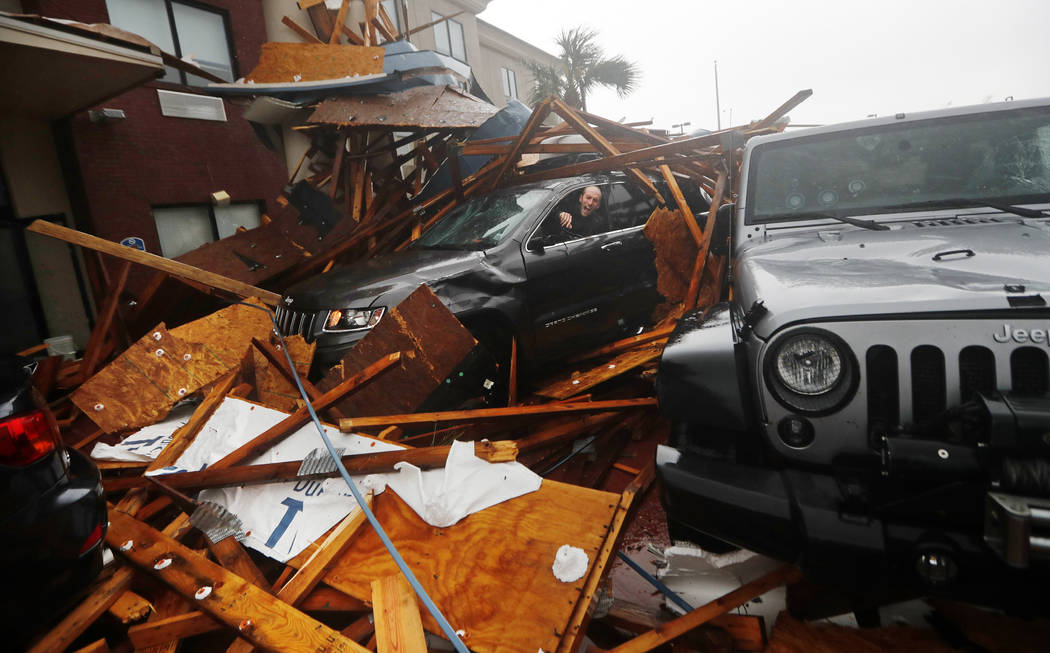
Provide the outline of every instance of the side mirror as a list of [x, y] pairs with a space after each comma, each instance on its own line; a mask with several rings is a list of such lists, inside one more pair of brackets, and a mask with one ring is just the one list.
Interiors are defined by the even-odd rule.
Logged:
[[727, 203], [720, 206], [716, 214], [715, 221], [710, 247], [710, 251], [715, 254], [723, 256], [729, 252], [730, 245], [729, 241], [732, 233], [732, 225], [735, 218], [735, 204], [731, 203]]
[[528, 243], [526, 247], [527, 251], [539, 254], [543, 254], [545, 252], [545, 248], [553, 244], [553, 237], [549, 235], [540, 235], [532, 238]]

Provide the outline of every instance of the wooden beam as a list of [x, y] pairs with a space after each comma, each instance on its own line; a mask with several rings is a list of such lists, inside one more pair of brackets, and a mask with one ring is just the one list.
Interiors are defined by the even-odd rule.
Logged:
[[242, 297], [254, 297], [271, 306], [276, 306], [280, 300], [280, 295], [210, 272], [183, 263], [145, 252], [40, 219], [28, 225], [27, 230], [100, 252], [194, 282], [198, 283]]
[[93, 375], [99, 364], [104, 343], [109, 336], [114, 319], [117, 314], [118, 305], [129, 275], [131, 263], [125, 260], [121, 265], [116, 279], [110, 286], [95, 326], [90, 335], [80, 367], [81, 381], [85, 381]]
[[566, 362], [578, 362], [600, 357], [632, 349], [640, 345], [666, 338], [676, 326], [672, 324], [667, 326], [656, 328], [650, 331], [611, 343], [607, 345], [570, 357]]
[[[337, 28], [344, 26], [350, 0], [342, 0], [341, 4], [334, 23]], [[329, 40], [329, 44], [338, 44], [341, 31], [341, 29], [333, 29]]]
[[426, 639], [424, 634], [421, 617], [415, 595], [402, 574], [398, 573], [373, 580], [371, 585], [377, 653], [427, 653]]
[[288, 651], [346, 651], [364, 653], [365, 649], [330, 628], [287, 605], [261, 589], [183, 546], [175, 540], [118, 511], [110, 512], [110, 527], [105, 540], [119, 555], [173, 589], [193, 604], [220, 620], [241, 637], [260, 647]]
[[317, 5], [310, 6], [305, 9], [315, 30], [318, 39], [323, 43], [328, 42], [335, 27], [331, 12], [328, 10], [326, 5], [322, 3]]
[[[607, 156], [615, 156], [621, 153], [609, 141], [590, 125], [560, 98], [554, 98], [552, 105], [553, 110], [570, 124], [589, 142]], [[646, 175], [635, 168], [628, 168], [627, 172], [647, 191], [657, 200], [660, 205], [664, 204], [663, 197]]]
[[[309, 410], [304, 406], [280, 422], [210, 466], [209, 469], [225, 469], [260, 454], [271, 446], [310, 421]], [[358, 374], [351, 377], [312, 402], [315, 412], [323, 411], [366, 383], [370, 381], [400, 361], [402, 352], [395, 352], [374, 363]]]
[[283, 16], [281, 22], [291, 29], [303, 42], [315, 44], [323, 44], [323, 42], [314, 35], [287, 16]]
[[694, 307], [696, 303], [703, 271], [707, 261], [711, 238], [718, 209], [721, 205], [725, 195], [727, 183], [727, 176], [724, 171], [719, 173], [714, 194], [705, 223], [703, 238], [700, 242], [697, 257], [697, 263], [694, 269], [684, 303], [687, 309]]
[[[348, 546], [366, 520], [363, 510], [358, 509], [353, 511], [334, 528], [307, 561], [277, 593], [277, 598], [291, 606], [298, 606], [317, 585], [325, 574], [331, 569]], [[248, 653], [255, 648], [243, 639], [237, 639], [228, 648], [226, 653]], [[366, 502], [371, 509], [373, 494], [369, 492], [366, 497]]]
[[132, 591], [126, 591], [109, 607], [108, 612], [115, 618], [124, 624], [140, 621], [150, 614], [152, 608], [149, 602], [141, 596]]
[[340, 28], [343, 34], [352, 44], [357, 45], [365, 45], [365, 42], [363, 38], [355, 32], [348, 26], [344, 24]]
[[508, 373], [508, 407], [512, 407], [518, 404], [517, 389], [518, 361], [517, 339], [513, 335], [511, 338], [511, 348]]
[[687, 202], [681, 190], [673, 173], [668, 165], [660, 165], [659, 169], [674, 199], [686, 225], [698, 246], [700, 246], [703, 240], [703, 235], [699, 226], [696, 221], [692, 211]]
[[[107, 492], [149, 486], [148, 478], [159, 480], [169, 487], [185, 491], [221, 487], [266, 483], [288, 480], [304, 481], [317, 480], [339, 476], [338, 470], [298, 476], [302, 461], [286, 462], [236, 466], [218, 469], [213, 466], [201, 471], [156, 475], [150, 477], [134, 476], [104, 479], [103, 485]], [[394, 471], [394, 465], [400, 462], [408, 462], [422, 469], [432, 469], [444, 466], [450, 447], [438, 446], [342, 456], [341, 460], [345, 468], [352, 474], [386, 473]], [[494, 442], [475, 442], [475, 456], [489, 462], [510, 462], [516, 460], [518, 449], [514, 441], [498, 441]]]
[[526, 452], [559, 444], [575, 438], [582, 434], [623, 419], [622, 413], [611, 411], [592, 415], [575, 416], [571, 419], [566, 420], [531, 433], [523, 439], [517, 440], [519, 451]]
[[494, 188], [516, 164], [526, 143], [550, 112], [554, 101], [554, 97], [548, 97], [541, 101], [534, 109], [528, 120], [507, 154], [501, 161], [489, 187]]
[[222, 402], [238, 378], [235, 370], [228, 373], [222, 378], [217, 381], [203, 401], [199, 404], [190, 418], [186, 423], [175, 431], [171, 440], [154, 460], [147, 467], [147, 471], [152, 471], [166, 467], [173, 464], [193, 441], [203, 426]]
[[638, 348], [626, 351], [611, 360], [579, 373], [564, 374], [552, 382], [536, 390], [535, 394], [556, 399], [567, 399], [590, 389], [601, 383], [633, 369], [659, 357], [664, 349], [662, 343], [649, 343]]
[[792, 565], [783, 565], [752, 581], [684, 615], [612, 649], [608, 653], [645, 653], [701, 625], [783, 584], [790, 584], [802, 578], [797, 568]]
[[476, 421], [499, 418], [582, 412], [598, 412], [610, 410], [621, 410], [654, 406], [658, 403], [654, 397], [644, 398], [576, 403], [550, 404], [501, 408], [435, 412], [355, 418], [340, 420], [340, 431], [347, 432], [357, 429], [412, 424], [430, 424], [443, 422]]
[[127, 636], [136, 651], [154, 647], [196, 635], [213, 631], [222, 627], [222, 623], [207, 613], [197, 611], [193, 611], [152, 621], [130, 627], [127, 632]]
[[[286, 358], [271, 344], [253, 337], [251, 342], [291, 385], [295, 387], [295, 377], [288, 365]], [[298, 377], [307, 393], [309, 399], [314, 402], [324, 394], [306, 378]], [[326, 411], [329, 416], [336, 420], [345, 417], [335, 406], [331, 406]]]
[[802, 102], [809, 98], [813, 93], [812, 89], [806, 89], [800, 91], [770, 114], [756, 123], [748, 126], [749, 130], [759, 129], [771, 126], [778, 120], [785, 115]]
[[340, 133], [340, 137], [336, 139], [336, 149], [331, 172], [333, 182], [330, 187], [329, 192], [330, 198], [334, 200], [339, 186], [338, 182], [343, 160], [346, 153], [346, 148], [348, 136]]

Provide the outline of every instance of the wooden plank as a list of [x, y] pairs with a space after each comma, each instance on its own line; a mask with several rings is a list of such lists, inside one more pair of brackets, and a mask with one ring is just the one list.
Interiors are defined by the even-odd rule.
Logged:
[[[615, 148], [612, 143], [591, 126], [560, 98], [554, 98], [551, 108], [576, 129], [578, 133], [607, 156], [615, 156], [621, 153]], [[663, 197], [646, 175], [634, 168], [627, 168], [628, 174], [633, 177], [638, 184], [655, 198], [661, 206], [665, 203]]]
[[365, 46], [365, 40], [360, 35], [356, 33], [348, 26], [344, 24], [340, 28], [343, 35], [347, 37], [351, 44], [361, 46]]
[[402, 574], [393, 574], [376, 579], [371, 582], [375, 633], [378, 653], [427, 653], [427, 647], [420, 614], [415, 595]]
[[674, 324], [654, 329], [644, 333], [626, 338], [592, 350], [570, 357], [567, 362], [578, 362], [613, 354], [632, 349], [640, 345], [659, 340], [665, 340], [675, 328]]
[[355, 429], [412, 424], [434, 424], [444, 422], [473, 421], [501, 418], [552, 414], [559, 413], [598, 412], [612, 410], [621, 410], [654, 406], [658, 403], [655, 398], [632, 399], [577, 403], [547, 404], [536, 406], [526, 406], [458, 411], [447, 411], [392, 415], [373, 417], [351, 418], [340, 420], [340, 431], [349, 432]]
[[406, 37], [432, 27], [440, 23], [463, 14], [465, 10], [461, 10], [449, 15], [444, 16], [437, 20], [435, 20], [413, 28], [401, 35], [402, 37]]
[[[157, 578], [204, 611], [219, 619], [240, 636], [258, 646], [285, 651], [314, 651], [318, 652], [351, 651], [363, 653], [364, 649], [330, 628], [291, 607], [250, 583], [198, 555], [175, 540], [120, 512], [112, 512], [110, 516], [110, 527], [106, 537], [108, 543], [123, 557], [140, 569]], [[124, 545], [128, 540], [134, 543], [129, 547]], [[170, 561], [163, 567], [161, 561]]]
[[99, 363], [104, 342], [110, 335], [114, 320], [117, 315], [117, 309], [129, 275], [131, 263], [125, 260], [121, 264], [116, 280], [110, 285], [107, 296], [99, 313], [97, 322], [90, 335], [80, 367], [81, 380], [86, 380], [93, 375]]
[[668, 165], [660, 165], [659, 169], [675, 201], [681, 216], [698, 246], [702, 243], [703, 236], [699, 226], [681, 190], [673, 173]]
[[110, 649], [107, 641], [105, 638], [101, 638], [88, 645], [76, 650], [75, 653], [109, 653]]
[[524, 453], [545, 447], [560, 444], [603, 426], [622, 420], [623, 416], [620, 412], [612, 411], [591, 415], [575, 416], [534, 432], [522, 439], [517, 440], [519, 451]]
[[203, 401], [199, 404], [190, 418], [184, 425], [176, 430], [171, 440], [154, 460], [147, 467], [147, 471], [152, 471], [166, 467], [174, 463], [193, 441], [203, 426], [223, 400], [237, 379], [236, 372], [230, 372], [216, 383]]
[[134, 592], [128, 590], [121, 594], [115, 602], [109, 607], [108, 611], [111, 615], [122, 623], [127, 624], [141, 620], [147, 617], [153, 609], [150, 602]]
[[[348, 137], [344, 135], [337, 139], [335, 156], [334, 156], [331, 173], [334, 180], [338, 180], [342, 165], [343, 159], [346, 153], [346, 148]], [[334, 200], [339, 186], [338, 182], [333, 182], [329, 190], [330, 198]]]
[[[654, 342], [620, 354], [611, 360], [581, 373], [573, 372], [562, 376], [551, 383], [535, 391], [535, 394], [556, 399], [566, 399], [586, 391], [606, 381], [636, 368], [659, 357], [665, 346], [660, 342]], [[592, 402], [592, 406], [604, 402]]]
[[611, 653], [642, 653], [653, 649], [709, 621], [714, 617], [724, 614], [757, 597], [781, 585], [794, 583], [801, 578], [800, 572], [792, 565], [783, 565], [725, 595], [665, 624], [659, 628], [643, 634], [621, 645], [611, 649]]
[[646, 467], [624, 490], [621, 494], [607, 532], [594, 564], [587, 575], [580, 599], [576, 604], [566, 626], [562, 631], [564, 635], [556, 648], [557, 653], [575, 653], [581, 644], [594, 608], [593, 603], [603, 577], [620, 546], [625, 531], [624, 526], [636, 507], [639, 497], [643, 495], [655, 477], [655, 465], [651, 461]]
[[511, 341], [511, 348], [508, 375], [508, 407], [512, 407], [518, 404], [517, 390], [518, 372], [518, 362], [517, 339], [512, 336]]
[[[277, 350], [271, 343], [252, 337], [252, 345], [261, 352], [274, 368], [294, 387], [294, 377], [284, 355]], [[323, 393], [303, 375], [298, 378], [311, 401], [318, 399]], [[343, 413], [333, 406], [328, 408], [326, 412], [333, 419], [337, 420], [343, 418]]]
[[44, 220], [39, 219], [28, 225], [27, 230], [133, 262], [168, 274], [242, 297], [256, 297], [271, 306], [276, 306], [280, 300], [280, 295], [172, 260], [125, 246]]
[[[618, 495], [544, 480], [539, 490], [496, 505], [468, 516], [451, 527], [437, 529], [423, 522], [395, 493], [386, 492], [376, 497], [376, 516], [430, 597], [453, 626], [466, 632], [462, 640], [476, 653], [534, 653], [539, 649], [553, 652], [575, 604], [580, 600], [583, 580], [563, 584], [550, 571], [558, 548], [566, 543], [584, 550], [591, 562], [597, 554], [616, 508]], [[325, 578], [327, 584], [366, 601], [371, 597], [371, 580], [399, 572], [374, 531], [366, 528]], [[439, 632], [430, 614], [422, 614], [424, 627], [433, 632]]]
[[[303, 407], [280, 422], [210, 466], [209, 469], [225, 469], [260, 454], [274, 444], [295, 431], [311, 420], [308, 408]], [[401, 359], [401, 352], [395, 352], [377, 361], [358, 374], [347, 379], [312, 403], [315, 411], [322, 411], [352, 392], [363, 386], [387, 370]]]
[[697, 257], [698, 263], [694, 271], [686, 297], [687, 308], [692, 308], [695, 304], [696, 298], [698, 294], [703, 270], [707, 260], [717, 212], [723, 201], [727, 186], [727, 176], [724, 171], [719, 171], [715, 191], [705, 224], [704, 236], [700, 242]]
[[281, 22], [291, 29], [304, 43], [317, 44], [322, 44], [322, 41], [309, 31], [298, 24], [288, 16], [283, 16]]
[[550, 112], [552, 108], [553, 98], [549, 97], [541, 101], [534, 109], [528, 120], [507, 154], [501, 161], [498, 168], [489, 185], [490, 188], [494, 188], [517, 163], [523, 148]]
[[[314, 553], [290, 580], [282, 586], [276, 594], [277, 598], [291, 606], [297, 606], [317, 585], [334, 564], [335, 560], [341, 555], [361, 527], [367, 520], [362, 509], [357, 509], [352, 511], [332, 530]], [[227, 653], [248, 653], [255, 648], [243, 639], [238, 639], [228, 647]], [[366, 503], [371, 509], [373, 496], [370, 492], [366, 497]]]
[[[336, 17], [334, 23], [337, 28], [341, 28], [345, 23], [347, 13], [349, 6], [349, 0], [342, 0]], [[330, 37], [328, 43], [333, 45], [339, 43], [339, 38], [341, 33], [341, 29], [333, 29]]]
[[749, 130], [759, 129], [771, 126], [778, 120], [785, 115], [802, 102], [809, 98], [813, 93], [812, 89], [806, 89], [800, 91], [787, 101], [767, 116], [756, 123], [748, 126]]
[[[189, 490], [265, 483], [290, 480], [305, 481], [339, 477], [338, 470], [299, 476], [298, 472], [302, 461], [235, 466], [226, 468], [210, 467], [201, 471], [156, 475], [150, 477], [132, 476], [104, 479], [103, 486], [107, 492], [111, 492], [149, 486], [148, 478], [157, 479], [173, 489]], [[447, 458], [449, 446], [436, 446], [362, 454], [345, 455], [341, 459], [345, 468], [352, 474], [388, 473], [394, 471], [394, 464], [405, 461], [423, 469], [443, 467]], [[510, 462], [517, 459], [518, 446], [515, 441], [497, 441], [493, 442], [475, 442], [475, 456], [489, 462]]]
[[[157, 587], [157, 591], [153, 596], [153, 603], [154, 609], [148, 621], [154, 621], [182, 614], [188, 611], [189, 606], [179, 595], [166, 588]], [[176, 639], [147, 648], [144, 653], [177, 653], [181, 642]]]
[[[126, 591], [130, 588], [135, 573], [132, 568], [125, 566], [118, 566], [110, 576], [97, 580], [85, 599], [30, 648], [27, 653], [51, 653], [55, 651], [63, 651], [100, 616]], [[182, 513], [163, 530], [164, 536], [178, 538], [190, 528], [188, 517]], [[117, 510], [110, 509], [109, 516], [124, 515]], [[114, 546], [121, 546], [122, 542]]]
[[207, 613], [196, 611], [192, 611], [159, 619], [130, 627], [127, 634], [136, 651], [162, 645], [196, 635], [214, 631], [222, 627], [222, 623]]
[[331, 14], [324, 3], [318, 5], [310, 6], [305, 9], [310, 19], [319, 40], [323, 43], [327, 44], [334, 29], [335, 25]]

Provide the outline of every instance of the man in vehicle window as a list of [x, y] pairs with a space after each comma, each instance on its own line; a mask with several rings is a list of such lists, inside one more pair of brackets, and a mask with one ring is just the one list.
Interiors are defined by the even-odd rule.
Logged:
[[602, 200], [601, 190], [596, 186], [591, 185], [583, 189], [579, 196], [579, 206], [571, 208], [558, 214], [560, 224], [564, 229], [581, 236], [589, 236], [601, 232], [599, 208]]

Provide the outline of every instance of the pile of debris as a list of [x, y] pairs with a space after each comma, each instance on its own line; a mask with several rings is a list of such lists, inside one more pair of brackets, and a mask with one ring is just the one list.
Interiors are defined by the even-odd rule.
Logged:
[[[335, 13], [319, 2], [304, 2], [318, 36], [295, 24], [307, 44], [268, 44], [256, 69], [240, 84], [212, 85], [216, 92], [260, 95], [267, 105], [310, 111], [300, 127], [312, 140], [277, 203], [283, 208], [259, 225], [170, 260], [39, 220], [29, 228], [108, 257], [108, 288], [86, 350], [78, 362], [45, 357], [38, 366], [36, 385], [52, 402], [67, 443], [96, 455], [111, 505], [107, 541], [118, 557], [74, 611], [34, 643], [34, 651], [57, 651], [90, 637], [92, 624], [116, 617], [123, 625], [87, 646], [96, 651], [126, 640], [137, 649], [211, 636], [232, 649], [319, 650], [425, 650], [429, 633], [477, 651], [576, 651], [583, 641], [601, 588], [634, 511], [654, 478], [652, 463], [633, 467], [617, 459], [629, 442], [667, 431], [656, 412], [651, 382], [662, 346], [683, 312], [719, 300], [726, 260], [713, 235], [718, 208], [733, 199], [740, 149], [748, 137], [783, 129], [782, 117], [810, 93], [804, 91], [759, 122], [707, 135], [674, 140], [571, 108], [553, 97], [528, 112], [519, 103], [500, 111], [472, 93], [457, 67], [390, 67], [392, 57], [419, 54], [378, 44], [398, 37], [377, 0], [368, 1], [360, 31], [348, 27], [346, 0]], [[667, 301], [650, 331], [575, 356], [548, 370], [529, 392], [518, 392], [516, 354], [511, 353], [507, 406], [484, 406], [474, 398], [439, 412], [421, 412], [475, 357], [480, 344], [425, 285], [414, 291], [330, 370], [311, 370], [315, 343], [279, 335], [271, 311], [288, 285], [344, 264], [403, 249], [469, 197], [520, 183], [622, 170], [659, 205], [644, 229], [656, 252], [660, 291]], [[648, 651], [797, 576], [785, 566], [653, 630], [627, 625], [639, 635], [615, 650]], [[606, 452], [588, 487], [552, 480], [562, 466], [593, 443]], [[224, 300], [228, 306], [169, 329], [163, 321], [202, 296]], [[691, 207], [679, 185], [685, 179], [705, 190], [711, 206]], [[754, 623], [732, 634], [739, 649], [756, 641]], [[530, 166], [538, 156], [574, 155]], [[145, 279], [128, 299], [130, 278]]]

